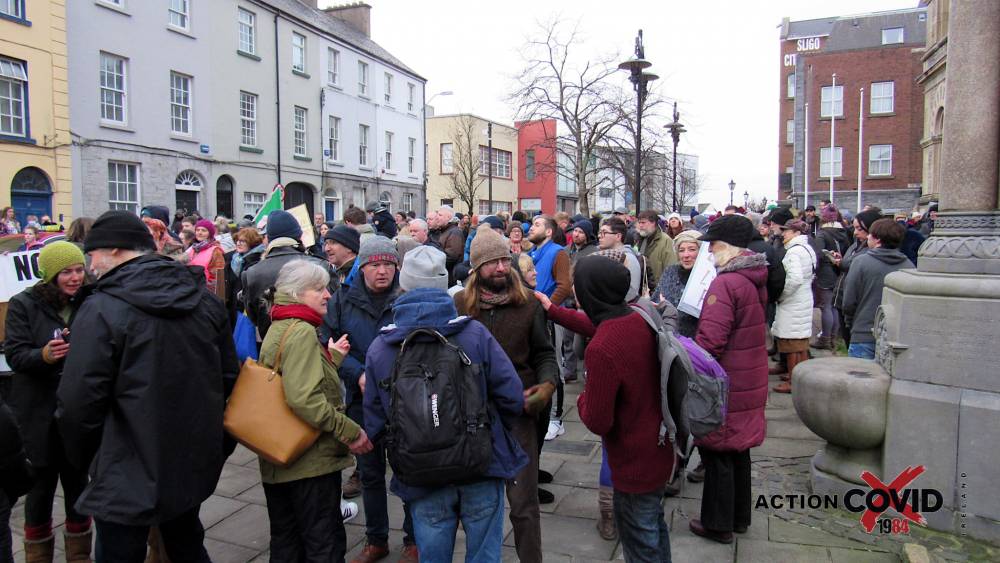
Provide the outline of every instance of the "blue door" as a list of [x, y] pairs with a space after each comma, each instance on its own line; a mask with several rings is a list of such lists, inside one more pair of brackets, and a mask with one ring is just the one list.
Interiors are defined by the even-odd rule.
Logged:
[[[46, 174], [40, 169], [33, 167], [28, 167], [21, 170], [15, 175], [11, 185], [11, 204], [14, 208], [18, 219], [24, 226], [26, 215], [36, 215], [39, 219], [44, 215], [51, 216], [52, 210], [51, 193], [52, 195], [51, 185]], [[52, 218], [58, 222], [59, 218]]]
[[337, 200], [325, 199], [325, 221], [338, 221], [337, 206]]

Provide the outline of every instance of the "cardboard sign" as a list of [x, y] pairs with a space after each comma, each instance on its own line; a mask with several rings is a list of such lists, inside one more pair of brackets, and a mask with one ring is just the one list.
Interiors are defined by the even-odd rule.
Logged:
[[38, 257], [41, 250], [36, 250], [16, 252], [0, 255], [0, 302], [8, 302], [13, 296], [41, 280], [41, 275], [38, 264]]
[[686, 285], [677, 309], [683, 312], [696, 317], [700, 317], [703, 302], [707, 294], [710, 285], [717, 275], [715, 265], [710, 256], [708, 241], [700, 243], [700, 249], [688, 281]]
[[304, 203], [300, 205], [287, 210], [296, 220], [299, 224], [302, 230], [302, 234], [301, 241], [306, 249], [312, 247], [315, 243], [314, 227], [307, 207]]

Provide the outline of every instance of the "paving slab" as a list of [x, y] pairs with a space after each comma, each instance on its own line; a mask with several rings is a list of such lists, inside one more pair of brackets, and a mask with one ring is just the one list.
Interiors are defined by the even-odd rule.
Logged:
[[[786, 521], [773, 515], [769, 519], [769, 533], [768, 538], [773, 542], [829, 547], [858, 548], [858, 543], [829, 533], [818, 529], [796, 523]], [[888, 549], [872, 546], [872, 550], [883, 552]]]
[[598, 498], [598, 490], [573, 487], [568, 494], [566, 494], [559, 501], [554, 511], [555, 514], [580, 518], [594, 518], [599, 515]]
[[554, 474], [554, 483], [596, 489], [599, 485], [599, 468], [595, 467], [596, 464], [566, 461], [561, 467], [558, 472]]
[[235, 499], [246, 503], [251, 503], [266, 506], [267, 502], [265, 493], [262, 484], [257, 484], [236, 496]]
[[249, 504], [243, 508], [206, 531], [206, 537], [259, 551], [264, 551], [269, 547], [270, 537], [269, 521], [266, 508], [255, 504]]
[[219, 481], [215, 490], [215, 494], [232, 498], [260, 483], [260, 472], [258, 467], [246, 467], [228, 463], [224, 465]]
[[[569, 517], [560, 515], [542, 514], [541, 522], [544, 551], [557, 555], [577, 556], [608, 560], [612, 557], [617, 542], [604, 541], [596, 532], [594, 519]], [[505, 540], [504, 545], [514, 547], [513, 535], [509, 534]]]
[[258, 456], [253, 452], [241, 444], [237, 444], [236, 448], [226, 461], [233, 464], [244, 466], [251, 462], [254, 462], [258, 460]]
[[827, 549], [823, 547], [776, 543], [760, 540], [748, 539], [744, 540], [737, 540], [735, 550], [735, 562], [740, 563], [798, 563], [807, 562], [812, 563], [829, 562], [830, 558]]
[[758, 457], [793, 458], [811, 457], [825, 445], [825, 442], [818, 440], [812, 440], [773, 438], [768, 437], [761, 446], [751, 449], [751, 457]]
[[219, 541], [211, 538], [206, 538], [204, 544], [210, 559], [214, 563], [244, 563], [257, 557], [261, 552], [257, 550]]
[[217, 495], [212, 495], [202, 503], [199, 514], [200, 519], [204, 528], [206, 529], [210, 528], [239, 510], [245, 507], [247, 503]]
[[901, 561], [900, 557], [893, 553], [873, 551], [867, 551], [856, 549], [849, 549], [830, 547], [828, 549], [833, 563], [897, 563]]

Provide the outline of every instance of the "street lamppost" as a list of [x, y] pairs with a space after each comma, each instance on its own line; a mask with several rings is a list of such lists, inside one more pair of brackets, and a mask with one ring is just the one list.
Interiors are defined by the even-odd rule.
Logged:
[[487, 160], [488, 178], [488, 215], [493, 213], [492, 199], [493, 193], [493, 182], [492, 159], [493, 155], [492, 132], [492, 122], [490, 121], [487, 126], [488, 148]]
[[733, 197], [736, 183], [731, 179], [731, 180], [728, 185], [730, 190], [730, 205], [733, 205]]
[[673, 162], [672, 166], [673, 170], [672, 193], [672, 200], [673, 212], [679, 212], [679, 207], [677, 185], [677, 148], [680, 139], [680, 135], [687, 131], [679, 121], [679, 114], [675, 100], [673, 112], [673, 122], [665, 126], [670, 132], [673, 143]]
[[748, 191], [745, 191], [743, 195], [744, 199], [744, 209], [748, 208], [749, 195]]
[[448, 90], [437, 93], [426, 99], [422, 105], [421, 117], [422, 121], [422, 132], [424, 148], [424, 161], [423, 186], [425, 201], [424, 215], [426, 216], [429, 206], [429, 202], [427, 188], [428, 176], [428, 165], [427, 142], [426, 128], [427, 108], [434, 99], [439, 96], [451, 96], [455, 92]]
[[620, 63], [618, 68], [629, 72], [631, 81], [637, 94], [637, 106], [635, 140], [634, 184], [635, 200], [635, 210], [637, 214], [640, 210], [641, 200], [641, 167], [642, 153], [641, 146], [643, 109], [648, 91], [648, 83], [659, 78], [655, 73], [643, 72], [653, 64], [644, 59], [644, 48], [642, 40], [642, 30], [640, 29], [635, 41], [635, 58]]

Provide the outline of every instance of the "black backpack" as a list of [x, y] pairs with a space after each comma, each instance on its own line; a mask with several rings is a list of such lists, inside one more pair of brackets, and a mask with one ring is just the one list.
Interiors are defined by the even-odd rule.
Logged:
[[490, 413], [479, 365], [474, 365], [460, 347], [435, 330], [421, 328], [405, 337], [395, 361], [391, 379], [382, 384], [390, 393], [389, 415], [386, 430], [386, 446], [389, 463], [396, 477], [403, 483], [410, 486], [433, 487], [470, 482], [484, 475], [492, 459], [492, 434]]

